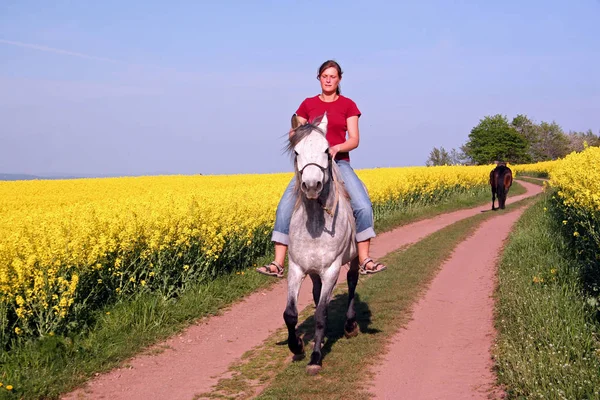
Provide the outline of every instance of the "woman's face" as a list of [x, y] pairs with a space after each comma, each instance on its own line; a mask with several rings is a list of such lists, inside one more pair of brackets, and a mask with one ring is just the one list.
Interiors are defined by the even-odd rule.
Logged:
[[340, 81], [340, 78], [337, 69], [334, 67], [329, 67], [323, 71], [319, 77], [321, 85], [322, 91], [326, 93], [331, 93], [336, 92], [338, 86]]

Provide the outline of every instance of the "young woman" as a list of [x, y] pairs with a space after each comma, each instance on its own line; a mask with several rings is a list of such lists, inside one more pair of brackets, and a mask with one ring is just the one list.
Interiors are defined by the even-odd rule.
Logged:
[[[373, 260], [369, 257], [370, 239], [375, 236], [371, 201], [360, 180], [350, 165], [350, 159], [349, 152], [359, 146], [359, 131], [358, 120], [361, 114], [354, 101], [347, 97], [341, 95], [339, 84], [342, 77], [342, 70], [338, 63], [330, 59], [320, 66], [317, 77], [321, 85], [321, 94], [307, 98], [301, 103], [296, 113], [297, 120], [301, 124], [311, 121], [327, 112], [328, 125], [326, 137], [329, 143], [329, 152], [337, 164], [341, 173], [345, 187], [351, 198], [351, 204], [356, 221], [356, 236], [360, 269], [361, 274], [376, 273], [385, 270], [386, 266]], [[275, 259], [270, 264], [257, 268], [258, 272], [270, 276], [283, 277], [285, 258], [289, 241], [289, 227], [296, 198], [293, 192], [295, 176], [285, 191], [278, 205], [272, 240], [275, 244]], [[294, 132], [292, 128], [290, 135]]]

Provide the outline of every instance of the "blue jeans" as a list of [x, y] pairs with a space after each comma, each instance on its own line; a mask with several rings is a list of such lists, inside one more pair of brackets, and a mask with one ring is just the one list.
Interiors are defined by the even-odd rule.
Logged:
[[[346, 189], [351, 199], [351, 205], [355, 217], [357, 234], [356, 237], [357, 242], [361, 242], [376, 236], [374, 229], [372, 206], [370, 199], [362, 183], [350, 165], [349, 161], [341, 160], [336, 161], [341, 174]], [[272, 241], [288, 245], [289, 243], [289, 228], [294, 206], [296, 201], [296, 196], [293, 190], [296, 178], [293, 177], [283, 194], [277, 208]]]

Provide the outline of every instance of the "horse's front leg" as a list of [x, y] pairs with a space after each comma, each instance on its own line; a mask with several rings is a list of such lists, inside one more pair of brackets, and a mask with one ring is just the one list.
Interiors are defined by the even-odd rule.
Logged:
[[319, 275], [315, 274], [310, 274], [310, 277], [312, 281], [313, 285], [312, 293], [313, 295], [313, 299], [315, 304], [315, 308], [318, 305], [320, 297], [322, 285], [321, 279]]
[[296, 327], [298, 320], [297, 300], [300, 287], [304, 276], [299, 267], [290, 261], [289, 264], [287, 279], [288, 279], [288, 291], [287, 304], [283, 316], [285, 322], [288, 330], [288, 346], [291, 352], [296, 355], [304, 354], [304, 345], [302, 339], [297, 336], [296, 331]]
[[355, 302], [355, 291], [359, 278], [359, 264], [358, 257], [357, 257], [351, 261], [350, 268], [347, 273], [348, 293], [348, 307], [346, 315], [346, 323], [345, 321], [344, 331], [346, 338], [349, 338], [357, 336], [359, 332], [359, 328], [356, 321]]
[[319, 302], [315, 314], [315, 327], [314, 346], [310, 361], [307, 367], [307, 372], [311, 375], [317, 374], [320, 370], [322, 365], [322, 347], [327, 325], [328, 311], [328, 306], [331, 299], [332, 292], [337, 282], [340, 266], [333, 266], [327, 270], [321, 278], [322, 285]]

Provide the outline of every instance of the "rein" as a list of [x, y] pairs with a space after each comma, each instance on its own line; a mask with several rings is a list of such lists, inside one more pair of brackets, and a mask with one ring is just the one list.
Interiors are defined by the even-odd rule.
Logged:
[[332, 210], [324, 205], [319, 201], [319, 203], [325, 212], [326, 212], [331, 216], [333, 217], [339, 203], [339, 192], [337, 189], [337, 183], [334, 179], [333, 177], [332, 177], [335, 194], [334, 206], [335, 208], [336, 209]]

